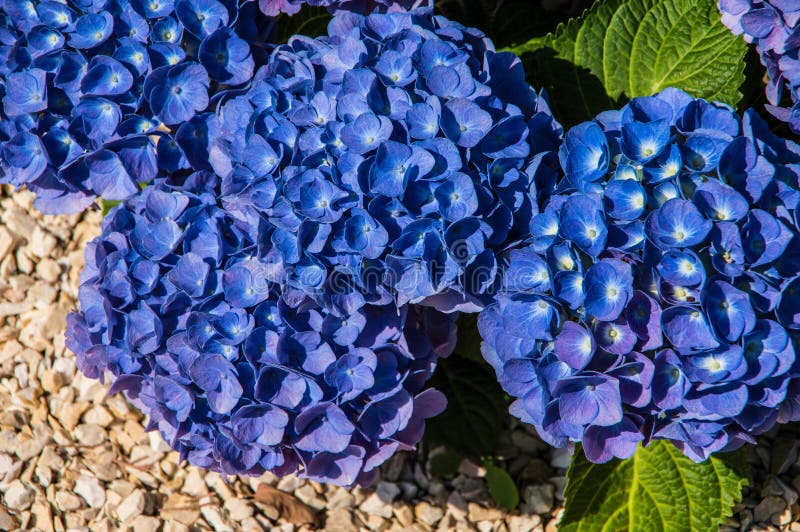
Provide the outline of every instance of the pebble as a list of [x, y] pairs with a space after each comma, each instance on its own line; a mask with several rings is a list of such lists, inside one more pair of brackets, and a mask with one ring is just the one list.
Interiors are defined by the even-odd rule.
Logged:
[[131, 494], [124, 498], [117, 508], [116, 510], [118, 518], [122, 521], [127, 523], [144, 512], [146, 502], [144, 492], [137, 489], [132, 492]]
[[422, 502], [417, 504], [414, 510], [415, 516], [422, 522], [431, 526], [435, 525], [442, 519], [444, 512], [441, 508], [434, 506], [427, 502]]
[[568, 449], [564, 448], [557, 448], [552, 451], [550, 461], [550, 465], [555, 468], [560, 469], [567, 469], [571, 463], [572, 455]]
[[553, 508], [555, 488], [550, 484], [538, 484], [536, 485], [528, 485], [523, 490], [522, 497], [524, 500], [525, 510], [530, 513], [535, 514], [544, 514], [549, 512]]
[[769, 522], [771, 517], [775, 514], [778, 514], [784, 511], [787, 506], [786, 502], [783, 498], [776, 496], [767, 496], [756, 506], [753, 512], [753, 517], [756, 522]]
[[473, 522], [484, 521], [493, 521], [501, 519], [505, 516], [504, 512], [501, 509], [485, 507], [472, 502], [468, 504], [468, 514], [469, 520]]
[[361, 511], [367, 514], [380, 516], [386, 518], [390, 518], [393, 513], [392, 506], [383, 501], [377, 493], [374, 493], [369, 496], [366, 499], [359, 507]]
[[75, 438], [80, 444], [88, 446], [97, 446], [106, 441], [108, 436], [105, 430], [99, 425], [93, 423], [79, 424], [75, 429]]
[[415, 517], [413, 509], [407, 505], [399, 505], [398, 507], [394, 508], [393, 512], [396, 519], [401, 526], [406, 527], [410, 526], [414, 521], [414, 517]]
[[226, 500], [224, 506], [228, 512], [230, 519], [235, 522], [244, 520], [253, 516], [254, 510], [252, 506], [248, 501], [235, 497]]
[[17, 520], [4, 508], [0, 506], [0, 530], [10, 530], [15, 529], [18, 525]]
[[140, 515], [132, 522], [133, 532], [157, 532], [161, 525], [161, 522], [158, 518], [149, 516]]
[[55, 495], [55, 500], [59, 509], [63, 511], [74, 511], [81, 507], [81, 499], [73, 493], [66, 491], [58, 491]]
[[177, 493], [171, 493], [165, 502], [161, 510], [161, 515], [169, 521], [176, 521], [185, 525], [191, 525], [195, 523], [200, 516], [200, 509], [195, 498], [190, 496]]
[[34, 500], [35, 492], [18, 479], [10, 483], [3, 494], [3, 499], [6, 507], [11, 510], [19, 511], [24, 510], [30, 507]]
[[329, 512], [327, 515], [325, 523], [325, 530], [329, 532], [358, 532], [358, 528], [354, 525], [351, 512], [346, 509], [336, 509]]
[[96, 478], [85, 476], [83, 476], [76, 481], [74, 489], [75, 493], [81, 496], [91, 508], [99, 508], [103, 506], [106, 500], [105, 491]]
[[507, 525], [509, 530], [513, 532], [530, 532], [541, 526], [541, 518], [537, 515], [516, 515], [507, 517]]

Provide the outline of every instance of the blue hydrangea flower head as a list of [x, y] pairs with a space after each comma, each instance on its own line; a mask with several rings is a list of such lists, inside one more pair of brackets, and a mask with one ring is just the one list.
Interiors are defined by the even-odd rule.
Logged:
[[293, 15], [299, 12], [303, 5], [326, 8], [332, 12], [343, 11], [350, 11], [363, 14], [378, 12], [384, 12], [388, 10], [407, 10], [430, 5], [430, 0], [258, 0], [261, 11], [268, 16], [273, 17], [283, 14]]
[[478, 31], [432, 15], [428, 8], [364, 16], [342, 11], [330, 23], [328, 36], [315, 39], [296, 37], [274, 51], [268, 64], [258, 71], [249, 90], [221, 100], [218, 112], [207, 121], [208, 143], [198, 148], [198, 158], [221, 178], [224, 203], [244, 225], [267, 225], [274, 270], [286, 284], [314, 298], [321, 306], [348, 308], [366, 301], [375, 304], [426, 304], [446, 312], [481, 309], [495, 286], [498, 252], [527, 234], [529, 221], [555, 183], [560, 126], [553, 120], [545, 99], [526, 83], [520, 60], [511, 54], [495, 52], [492, 43]]
[[[76, 354], [79, 369], [90, 378], [111, 380], [111, 393], [121, 391], [149, 417], [148, 430], [159, 430], [165, 441], [190, 463], [226, 474], [260, 475], [267, 470], [279, 475], [298, 473], [314, 480], [347, 486], [370, 483], [376, 477], [377, 467], [398, 450], [412, 450], [421, 439], [426, 419], [444, 410], [444, 396], [432, 388], [424, 389], [440, 355], [448, 355], [455, 343], [454, 319], [427, 308], [363, 302], [344, 308], [323, 308], [302, 292], [287, 285], [276, 260], [277, 244], [271, 242], [269, 227], [251, 224], [225, 205], [231, 200], [229, 183], [201, 170], [178, 185], [161, 179], [112, 210], [104, 222], [102, 235], [88, 245], [79, 292], [80, 310], [68, 318], [67, 344]], [[251, 180], [248, 191], [256, 205], [270, 193]]]
[[800, 419], [796, 406], [800, 366], [796, 354], [800, 336], [800, 145], [773, 135], [756, 113], [749, 111], [741, 117], [727, 106], [693, 98], [679, 90], [668, 89], [655, 96], [634, 99], [619, 111], [607, 112], [568, 131], [558, 153], [564, 175], [542, 212], [531, 219], [529, 236], [501, 260], [502, 284], [495, 303], [480, 314], [479, 323], [484, 353], [506, 391], [516, 399], [511, 413], [534, 426], [545, 440], [559, 447], [580, 441], [588, 458], [596, 462], [632, 456], [638, 444], [660, 439], [672, 441], [690, 458], [703, 461], [713, 452], [736, 448], [777, 423]]
[[[794, 133], [800, 133], [800, 55], [800, 39], [797, 34], [800, 30], [800, 4], [793, 0], [718, 0], [718, 7], [722, 15], [722, 21], [735, 35], [742, 35], [747, 42], [754, 44], [766, 69], [769, 80], [766, 91], [768, 101], [767, 110], [777, 118], [787, 123]], [[784, 99], [792, 101], [789, 107], [782, 105]]]
[[189, 175], [196, 160], [192, 153], [203, 140], [202, 131], [195, 128], [190, 136], [185, 125], [207, 110], [212, 97], [218, 97], [249, 82], [257, 66], [268, 59], [264, 46], [275, 22], [260, 13], [254, 0], [180, 0], [176, 1], [108, 0], [89, 2], [59, 2], [40, 0], [5, 0], [0, 3], [0, 79], [2, 102], [0, 106], [0, 182], [28, 188], [37, 194], [36, 207], [44, 213], [70, 213], [87, 208], [97, 197], [121, 201], [155, 178], [180, 172]]

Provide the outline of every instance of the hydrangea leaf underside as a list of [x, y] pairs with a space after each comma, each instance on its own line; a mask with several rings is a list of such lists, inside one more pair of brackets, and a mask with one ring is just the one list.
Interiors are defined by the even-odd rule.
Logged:
[[616, 460], [603, 464], [594, 464], [588, 461], [582, 452], [576, 452], [568, 473], [569, 482], [566, 488], [565, 510], [558, 529], [563, 532], [650, 530], [654, 531], [715, 530], [731, 512], [731, 508], [741, 500], [741, 490], [748, 482], [737, 462], [738, 453], [727, 453], [715, 456], [703, 463], [694, 463], [668, 442], [655, 441], [646, 448], [640, 448], [630, 460]]
[[562, 25], [552, 34], [534, 39], [510, 50], [524, 57], [529, 66], [528, 71], [550, 91], [555, 113], [567, 124], [577, 123], [613, 106], [620, 99], [654, 94], [670, 86], [680, 88], [695, 96], [735, 104], [741, 99], [740, 86], [744, 81], [744, 57], [748, 48], [743, 42], [732, 37], [721, 23], [713, 0], [610, 0], [597, 3], [581, 17]]

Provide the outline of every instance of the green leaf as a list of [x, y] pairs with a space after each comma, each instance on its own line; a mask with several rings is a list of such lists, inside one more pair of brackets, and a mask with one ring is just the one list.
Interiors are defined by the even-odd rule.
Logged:
[[430, 459], [430, 470], [432, 474], [438, 477], [442, 477], [454, 475], [457, 471], [462, 459], [462, 454], [448, 450], [445, 451], [434, 455]]
[[741, 490], [748, 483], [739, 453], [723, 453], [702, 463], [694, 463], [669, 442], [655, 441], [646, 448], [640, 448], [631, 459], [600, 464], [591, 464], [581, 451], [577, 451], [567, 475], [565, 510], [559, 525], [559, 532], [623, 531], [634, 530], [663, 531], [716, 530], [732, 512], [732, 507], [741, 500]]
[[426, 423], [426, 440], [431, 443], [443, 445], [466, 454], [478, 457], [493, 454], [496, 438], [507, 413], [507, 408], [504, 394], [497, 381], [493, 370], [487, 363], [454, 355], [440, 360], [435, 373], [430, 382], [447, 397], [448, 405], [444, 412]]
[[519, 503], [519, 492], [514, 482], [510, 476], [505, 470], [485, 461], [484, 466], [486, 470], [486, 479], [490, 495], [497, 505], [508, 510], [512, 510], [516, 508]]
[[458, 337], [454, 355], [471, 359], [479, 363], [484, 363], [480, 348], [482, 340], [477, 327], [477, 313], [460, 314], [457, 321]]
[[317, 37], [327, 34], [327, 25], [333, 16], [324, 8], [304, 5], [298, 13], [292, 16], [282, 15], [278, 18], [279, 33], [277, 43], [286, 43], [293, 35], [302, 35], [310, 37]]
[[121, 203], [119, 200], [101, 200], [102, 212], [103, 217], [105, 217], [111, 209]]
[[652, 95], [668, 87], [678, 87], [697, 97], [721, 101], [734, 105], [742, 98], [739, 88], [744, 82], [746, 43], [722, 25], [715, 0], [605, 0], [597, 3], [580, 17], [560, 26], [555, 32], [544, 37], [537, 37], [510, 50], [523, 56], [532, 84], [547, 88], [552, 100], [554, 114], [567, 125], [593, 118], [600, 111], [613, 108], [627, 98]]

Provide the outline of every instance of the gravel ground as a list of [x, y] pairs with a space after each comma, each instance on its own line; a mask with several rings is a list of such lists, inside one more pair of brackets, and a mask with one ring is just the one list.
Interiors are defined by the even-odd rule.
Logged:
[[[400, 454], [382, 468], [381, 479], [370, 489], [345, 490], [291, 477], [228, 478], [180, 463], [155, 433], [144, 433], [144, 418], [120, 395], [108, 396], [107, 387], [76, 372], [74, 356], [64, 347], [65, 318], [74, 303], [85, 243], [99, 233], [100, 212], [70, 217], [43, 217], [33, 211], [30, 193], [0, 193], [0, 495], [0, 530], [131, 530], [138, 532], [205, 530], [277, 530], [289, 532], [317, 529], [342, 532], [363, 530], [392, 531], [466, 530], [524, 532], [555, 531], [562, 504], [568, 452], [550, 449], [524, 427], [511, 420], [499, 439], [498, 458], [520, 485], [521, 506], [511, 514], [493, 506], [480, 467], [464, 460], [455, 475], [438, 479], [429, 474], [427, 459], [439, 449]], [[797, 428], [784, 428], [764, 438], [761, 446], [748, 452], [755, 478], [725, 530], [800, 530], [798, 498], [800, 471]]]

